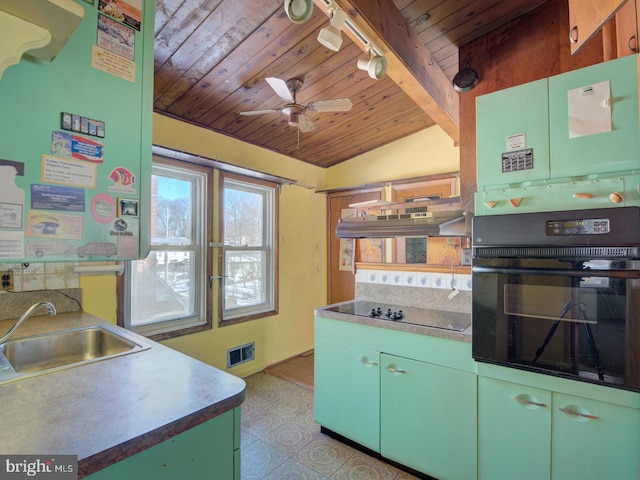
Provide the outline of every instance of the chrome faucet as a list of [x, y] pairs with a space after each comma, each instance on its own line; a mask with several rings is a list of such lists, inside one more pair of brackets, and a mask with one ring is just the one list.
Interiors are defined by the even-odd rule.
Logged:
[[7, 342], [10, 338], [20, 326], [23, 323], [32, 316], [35, 311], [40, 307], [46, 307], [48, 315], [53, 316], [57, 314], [55, 306], [51, 303], [46, 301], [34, 304], [27, 309], [18, 320], [4, 336], [0, 340], [0, 346]]

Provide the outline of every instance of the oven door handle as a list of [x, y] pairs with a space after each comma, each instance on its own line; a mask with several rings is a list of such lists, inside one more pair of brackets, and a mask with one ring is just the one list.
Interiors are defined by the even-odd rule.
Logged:
[[472, 266], [472, 273], [488, 273], [514, 275], [536, 275], [559, 276], [594, 277], [623, 278], [624, 279], [640, 279], [640, 270], [597, 270], [549, 269], [523, 268], [503, 267], [494, 267]]

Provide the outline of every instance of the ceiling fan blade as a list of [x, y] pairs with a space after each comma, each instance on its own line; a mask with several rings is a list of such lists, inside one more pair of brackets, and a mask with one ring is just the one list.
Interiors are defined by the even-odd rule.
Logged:
[[305, 115], [299, 115], [298, 118], [298, 124], [300, 131], [305, 133], [313, 131], [316, 127], [310, 119]]
[[350, 111], [352, 107], [351, 101], [347, 98], [341, 99], [323, 100], [311, 102], [305, 107], [309, 110], [319, 112], [331, 112]]
[[236, 112], [240, 115], [248, 116], [253, 115], [257, 115], [269, 113], [279, 113], [282, 111], [279, 109], [265, 109], [267, 110], [262, 110], [246, 111]]
[[284, 80], [274, 77], [268, 77], [265, 79], [277, 95], [283, 100], [289, 103], [295, 103], [295, 100], [288, 87], [286, 82]]

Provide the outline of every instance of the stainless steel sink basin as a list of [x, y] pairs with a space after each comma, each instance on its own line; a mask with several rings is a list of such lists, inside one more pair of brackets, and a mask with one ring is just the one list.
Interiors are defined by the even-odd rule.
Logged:
[[143, 345], [132, 338], [126, 338], [126, 334], [117, 333], [101, 326], [93, 326], [10, 340], [0, 347], [0, 383], [37, 375], [107, 359], [147, 349], [150, 347]]

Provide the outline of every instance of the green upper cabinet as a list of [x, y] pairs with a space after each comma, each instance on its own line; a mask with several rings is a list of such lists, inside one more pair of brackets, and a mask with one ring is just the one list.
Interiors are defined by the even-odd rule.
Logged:
[[549, 183], [570, 182], [577, 177], [606, 174], [625, 173], [640, 168], [640, 140], [638, 120], [638, 91], [637, 54], [625, 57], [485, 95], [477, 98], [477, 179], [478, 191], [513, 187], [517, 185], [527, 186], [527, 182]]
[[116, 3], [75, 0], [85, 12], [80, 24], [54, 59], [49, 62], [25, 54], [18, 64], [8, 67], [0, 79], [0, 225], [0, 261], [9, 262], [103, 260], [145, 258], [150, 241], [150, 194], [151, 188], [154, 0], [130, 1], [130, 8], [122, 14], [103, 15], [100, 9], [115, 8]]
[[625, 171], [640, 168], [640, 140], [638, 120], [638, 90], [637, 55], [632, 55], [549, 78], [549, 98], [551, 177], [556, 178]]
[[478, 187], [490, 185], [518, 183], [549, 177], [549, 156], [548, 101], [547, 80], [545, 79], [481, 96], [477, 98], [477, 183]]

